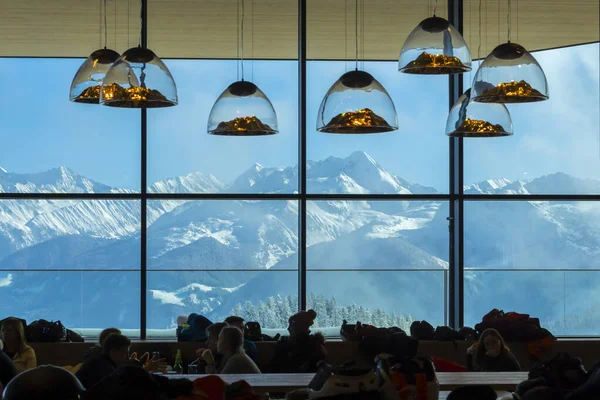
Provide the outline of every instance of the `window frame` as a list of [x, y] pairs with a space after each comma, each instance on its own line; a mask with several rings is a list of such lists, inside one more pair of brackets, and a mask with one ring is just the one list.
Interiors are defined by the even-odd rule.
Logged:
[[[307, 165], [306, 116], [307, 60], [307, 0], [298, 0], [298, 167], [298, 192], [293, 194], [259, 194], [227, 193], [167, 194], [149, 193], [147, 181], [147, 109], [140, 110], [141, 160], [140, 193], [0, 193], [0, 199], [19, 200], [33, 200], [37, 199], [52, 200], [140, 200], [140, 339], [147, 339], [147, 202], [154, 200], [295, 200], [299, 204], [298, 225], [298, 310], [306, 309], [307, 300], [306, 229], [306, 206], [309, 201], [361, 200], [366, 201], [385, 200], [389, 201], [408, 200], [416, 201], [435, 200], [448, 202], [449, 250], [448, 258], [449, 266], [447, 273], [448, 278], [444, 294], [446, 307], [444, 313], [447, 317], [446, 324], [457, 329], [464, 325], [464, 202], [488, 201], [600, 201], [600, 195], [567, 195], [464, 194], [464, 147], [462, 138], [449, 138], [449, 189], [447, 194], [311, 194], [307, 193], [306, 177]], [[463, 0], [448, 0], [448, 19], [459, 31], [463, 32]], [[452, 107], [463, 92], [463, 75], [449, 75], [448, 80], [448, 110]], [[141, 46], [147, 47], [147, 0], [141, 0], [142, 6]]]

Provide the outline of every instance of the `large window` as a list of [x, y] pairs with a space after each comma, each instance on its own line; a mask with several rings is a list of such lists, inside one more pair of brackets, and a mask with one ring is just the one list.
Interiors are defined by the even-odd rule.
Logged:
[[[353, 52], [341, 35], [327, 35], [327, 24], [315, 24], [324, 14], [313, 8], [312, 37], [322, 37], [322, 49], [331, 49], [331, 59], [308, 45], [309, 60], [295, 58], [296, 14], [277, 4], [281, 24], [256, 23], [256, 39], [277, 35], [272, 49], [247, 47], [266, 59], [246, 61], [245, 77], [258, 85], [274, 104], [280, 133], [274, 136], [245, 138], [207, 135], [207, 117], [216, 98], [239, 77], [239, 62], [222, 59], [165, 59], [179, 89], [179, 107], [144, 112], [68, 103], [66, 91], [82, 59], [62, 58], [0, 58], [5, 96], [0, 97], [0, 316], [13, 315], [28, 319], [61, 320], [66, 326], [91, 335], [108, 326], [118, 326], [133, 336], [174, 338], [178, 316], [197, 312], [216, 322], [233, 313], [259, 322], [267, 332], [285, 332], [288, 317], [302, 307], [318, 310], [315, 328], [336, 336], [343, 320], [409, 329], [411, 321], [426, 319], [434, 325], [474, 325], [492, 308], [531, 313], [557, 335], [599, 335], [598, 288], [600, 245], [600, 144], [599, 43], [535, 52], [549, 80], [550, 100], [542, 103], [509, 105], [516, 135], [507, 138], [472, 140], [449, 139], [443, 134], [449, 107], [458, 95], [448, 88], [467, 89], [473, 74], [463, 75], [464, 87], [452, 77], [399, 74], [396, 63], [384, 57], [394, 38], [384, 25], [360, 30], [363, 43], [369, 33], [391, 41], [378, 47], [361, 44], [361, 68], [371, 73], [388, 91], [398, 111], [399, 131], [375, 135], [334, 135], [316, 132], [317, 111], [325, 93], [341, 75], [355, 67], [353, 62], [339, 61]], [[203, 37], [200, 49], [210, 49], [216, 39], [224, 48], [210, 54], [230, 58], [236, 39], [232, 29], [219, 25], [213, 37]], [[171, 3], [153, 0], [157, 31], [172, 25], [158, 23]], [[154, 38], [170, 58], [186, 42], [169, 43], [155, 33]], [[353, 15], [347, 1], [345, 13], [328, 3], [322, 9], [349, 22]], [[394, 19], [382, 5], [367, 19]], [[414, 12], [423, 17], [434, 10], [424, 6]], [[274, 5], [257, 1], [256, 12]], [[275, 59], [281, 49], [287, 50], [285, 59]], [[194, 52], [177, 57], [208, 57]], [[196, 13], [213, 22], [200, 7]]]

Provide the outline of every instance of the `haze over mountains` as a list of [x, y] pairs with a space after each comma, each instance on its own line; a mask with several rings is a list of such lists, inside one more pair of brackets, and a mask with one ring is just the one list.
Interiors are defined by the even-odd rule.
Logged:
[[[131, 328], [139, 327], [140, 237], [140, 203], [136, 200], [0, 200], [0, 314], [33, 318], [59, 319], [71, 327], [102, 327], [112, 325]], [[249, 301], [255, 304], [276, 295], [286, 296], [297, 292], [298, 203], [294, 201], [152, 200], [148, 202], [148, 328], [166, 329], [179, 314], [201, 312], [214, 319], [228, 314], [235, 305]], [[443, 324], [448, 260], [448, 204], [443, 201], [320, 201], [307, 203], [307, 243], [308, 291], [336, 298], [338, 304], [359, 304]], [[530, 312], [545, 321], [561, 321], [587, 312], [598, 292], [598, 272], [585, 270], [596, 268], [600, 253], [600, 206], [593, 202], [470, 201], [465, 204], [465, 267], [494, 271], [465, 271], [465, 320], [471, 324], [493, 307]], [[343, 159], [332, 157], [307, 164], [307, 187], [311, 193], [436, 193], [436, 189], [407, 181], [388, 171], [365, 152], [356, 152]], [[152, 183], [147, 191], [154, 193], [236, 192], [241, 193], [292, 193], [297, 190], [297, 167], [263, 167], [257, 163], [228, 185], [200, 172]], [[80, 175], [64, 166], [35, 174], [17, 174], [0, 169], [0, 192], [124, 193], [129, 191], [108, 186]], [[528, 181], [489, 180], [465, 186], [465, 193], [572, 194], [600, 193], [600, 181], [580, 179], [558, 172]], [[554, 269], [577, 268], [579, 272], [557, 272], [507, 271], [514, 269]], [[55, 272], [61, 269], [74, 270], [83, 269], [87, 272]]]

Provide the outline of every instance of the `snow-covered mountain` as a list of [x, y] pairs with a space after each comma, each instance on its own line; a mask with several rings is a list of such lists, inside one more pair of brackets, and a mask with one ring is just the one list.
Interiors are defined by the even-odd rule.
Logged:
[[[134, 328], [138, 322], [140, 265], [139, 202], [134, 200], [73, 201], [69, 200], [1, 200], [0, 205], [0, 314], [18, 314], [28, 318], [60, 319], [70, 326], [97, 326], [116, 325]], [[290, 201], [153, 200], [148, 202], [147, 261], [149, 328], [167, 328], [176, 315], [197, 311], [215, 318], [228, 314], [235, 305], [265, 300], [269, 296], [294, 294], [297, 290], [298, 202]], [[335, 297], [340, 304], [356, 303], [425, 318], [442, 323], [444, 283], [447, 278], [448, 234], [447, 203], [435, 201], [317, 201], [307, 203], [307, 258], [309, 291]], [[600, 255], [600, 208], [595, 203], [543, 202], [468, 202], [465, 206], [465, 265], [470, 268], [593, 268]], [[312, 193], [435, 193], [435, 189], [407, 181], [388, 171], [365, 152], [355, 152], [344, 158], [331, 157], [307, 164], [307, 188]], [[291, 193], [297, 190], [298, 167], [264, 167], [256, 163], [228, 185], [199, 172], [155, 182], [147, 189], [152, 193], [196, 193], [219, 192], [258, 193]], [[539, 274], [519, 273], [524, 290], [504, 297], [499, 290], [511, 290], [502, 273], [466, 271], [467, 298], [476, 305], [466, 310], [468, 319], [486, 312], [493, 300], [487, 293], [498, 293], [504, 304], [528, 304], [544, 311], [543, 319], [556, 316], [559, 307], [551, 299], [564, 285], [563, 281], [540, 280]], [[61, 167], [37, 174], [13, 174], [0, 169], [0, 191], [21, 193], [44, 192], [97, 193], [123, 192]], [[494, 179], [465, 186], [465, 193], [600, 193], [600, 181], [578, 179], [559, 172], [528, 181]], [[570, 278], [591, 296], [598, 289], [587, 275]], [[31, 270], [85, 269], [91, 272], [27, 272]], [[534, 291], [537, 297], [532, 302], [524, 298]], [[547, 285], [548, 292], [538, 286], [540, 281]], [[340, 269], [366, 271], [336, 272]]]

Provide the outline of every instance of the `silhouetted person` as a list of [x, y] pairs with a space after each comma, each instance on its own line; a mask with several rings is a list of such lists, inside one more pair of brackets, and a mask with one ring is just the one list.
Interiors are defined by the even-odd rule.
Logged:
[[5, 389], [3, 400], [77, 400], [84, 391], [84, 388], [78, 379], [70, 372], [62, 368], [48, 365], [45, 365], [26, 371], [20, 374], [11, 381]]
[[482, 334], [478, 343], [476, 343], [467, 350], [468, 360], [468, 367], [470, 371], [485, 372], [509, 372], [521, 370], [519, 362], [506, 345], [501, 335], [494, 329], [487, 329]]
[[[244, 338], [244, 343], [243, 347], [246, 354], [257, 364], [259, 359], [258, 355], [258, 351], [256, 346], [254, 342]], [[230, 316], [225, 319], [225, 321], [228, 325], [238, 327], [244, 334], [245, 328], [245, 321], [242, 317], [236, 316]]]
[[310, 328], [314, 323], [317, 313], [313, 309], [306, 311], [300, 311], [289, 318], [289, 325], [288, 327], [289, 337], [281, 337], [276, 346], [274, 356], [271, 363], [271, 368], [274, 373], [302, 373], [317, 372], [317, 362], [327, 359], [327, 353], [324, 345], [325, 340], [322, 334], [311, 334]]
[[107, 337], [111, 334], [115, 333], [117, 334], [121, 334], [121, 332], [118, 328], [114, 328], [110, 327], [112, 328], [107, 328], [102, 331], [99, 336], [98, 344], [91, 347], [84, 353], [84, 361], [90, 357], [96, 357], [102, 355], [102, 344]]
[[2, 351], [3, 347], [3, 343], [0, 339], [0, 383], [2, 387], [0, 389], [0, 393], [3, 388], [7, 386], [7, 385], [17, 374], [15, 366], [12, 360]]
[[37, 366], [36, 354], [32, 347], [27, 345], [25, 333], [23, 324], [21, 320], [14, 318], [9, 318], [4, 320], [0, 329], [0, 339], [2, 340], [4, 347], [3, 352], [11, 358], [18, 373], [34, 368]]
[[248, 355], [246, 355], [243, 349], [243, 335], [239, 328], [232, 326], [227, 326], [222, 329], [219, 335], [217, 343], [217, 352], [223, 356], [218, 365], [215, 359], [213, 352], [209, 349], [203, 349], [198, 351], [199, 355], [203, 358], [206, 363], [206, 373], [211, 374], [251, 374], [255, 373], [260, 374], [260, 370]]
[[130, 341], [127, 337], [112, 332], [104, 341], [102, 345], [102, 356], [88, 358], [77, 372], [76, 375], [86, 389], [90, 389], [100, 381], [108, 376], [112, 373], [119, 367], [126, 364], [129, 359]]

